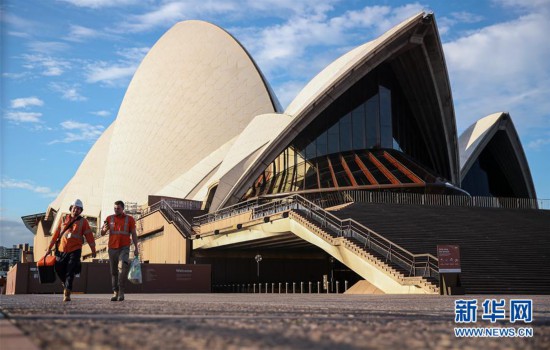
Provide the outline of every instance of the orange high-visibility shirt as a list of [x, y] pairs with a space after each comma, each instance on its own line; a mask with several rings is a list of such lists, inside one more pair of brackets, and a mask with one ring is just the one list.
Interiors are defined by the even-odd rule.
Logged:
[[123, 247], [130, 246], [131, 242], [131, 233], [135, 231], [135, 221], [133, 217], [125, 214], [119, 216], [113, 215], [108, 216], [106, 220], [109, 226], [109, 240], [108, 247], [112, 249], [117, 249]]
[[[64, 232], [59, 244], [59, 251], [67, 253], [80, 249], [81, 249], [85, 239], [94, 253], [95, 251], [95, 239], [88, 222], [85, 218], [81, 218], [74, 223], [73, 223], [71, 227]], [[53, 236], [48, 249], [52, 249], [57, 239], [66, 226], [72, 222], [74, 218], [73, 219], [69, 214], [62, 218]]]

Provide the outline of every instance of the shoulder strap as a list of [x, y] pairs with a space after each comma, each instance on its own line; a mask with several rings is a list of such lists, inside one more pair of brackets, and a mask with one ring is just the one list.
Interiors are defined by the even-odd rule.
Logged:
[[55, 248], [56, 252], [58, 250], [59, 242], [62, 237], [67, 230], [75, 223], [82, 218], [81, 216], [77, 216], [76, 218], [71, 221], [68, 225], [67, 224], [61, 233], [60, 233], [55, 243]]

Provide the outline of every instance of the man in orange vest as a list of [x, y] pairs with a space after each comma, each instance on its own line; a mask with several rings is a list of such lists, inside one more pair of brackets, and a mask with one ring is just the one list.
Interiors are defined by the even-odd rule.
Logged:
[[129, 267], [129, 256], [131, 240], [132, 240], [135, 248], [134, 253], [135, 257], [139, 255], [138, 246], [138, 241], [136, 233], [136, 227], [134, 218], [124, 213], [124, 203], [121, 201], [115, 201], [114, 206], [115, 214], [107, 217], [101, 231], [102, 236], [109, 232], [108, 252], [110, 265], [113, 294], [111, 301], [124, 301], [124, 290], [128, 275]]
[[62, 231], [63, 235], [60, 240], [57, 257], [55, 265], [55, 270], [63, 285], [64, 289], [64, 302], [71, 301], [70, 295], [72, 290], [74, 277], [80, 266], [80, 261], [83, 243], [85, 239], [90, 246], [92, 253], [92, 257], [96, 257], [95, 240], [88, 221], [80, 216], [83, 210], [83, 205], [81, 200], [77, 199], [70, 206], [70, 214], [65, 215], [60, 221], [57, 227], [47, 250], [47, 254], [51, 254], [50, 253]]

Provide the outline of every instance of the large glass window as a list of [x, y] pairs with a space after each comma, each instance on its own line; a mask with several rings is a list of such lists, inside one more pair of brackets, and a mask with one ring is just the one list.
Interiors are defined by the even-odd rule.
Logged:
[[392, 148], [393, 145], [392, 128], [391, 91], [387, 88], [381, 85], [379, 90], [380, 104], [380, 140], [382, 148]]
[[[422, 135], [418, 122], [409, 105], [408, 97], [401, 88], [399, 82], [390, 65], [383, 65], [362, 78], [351, 88], [340, 96], [312, 121], [268, 167], [265, 173], [272, 175], [257, 180], [256, 188], [263, 188], [258, 192], [267, 193], [278, 193], [308, 189], [352, 186], [352, 178], [360, 185], [369, 185], [371, 180], [367, 179], [356, 161], [357, 157], [381, 186], [391, 183], [376, 165], [367, 157], [368, 151], [395, 149], [410, 156], [428, 169], [433, 169], [432, 157]], [[349, 155], [351, 162], [346, 159], [347, 169], [339, 158], [345, 154]], [[327, 159], [331, 162], [330, 168]]]
[[328, 135], [327, 133], [328, 138], [327, 143], [328, 141], [328, 149], [326, 154], [331, 154], [339, 152], [339, 146], [340, 148], [339, 139], [339, 121], [332, 126], [328, 129]]
[[352, 124], [352, 128], [353, 140], [352, 149], [366, 149], [366, 141], [365, 136], [366, 132], [365, 125], [365, 106], [366, 105], [362, 104], [354, 110], [351, 114]]
[[339, 148], [339, 152], [342, 152], [352, 150], [352, 141], [351, 118], [351, 113], [348, 113], [339, 121], [340, 127], [339, 139], [340, 143]]
[[378, 94], [369, 99], [366, 103], [366, 144], [368, 149], [376, 147], [380, 145], [378, 138], [379, 132], [379, 103]]

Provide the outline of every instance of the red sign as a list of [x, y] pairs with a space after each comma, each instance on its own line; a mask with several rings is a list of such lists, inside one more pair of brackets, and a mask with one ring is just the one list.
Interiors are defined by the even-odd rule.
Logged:
[[459, 246], [453, 245], [438, 245], [437, 250], [439, 270], [440, 273], [460, 273], [461, 271], [460, 255]]

